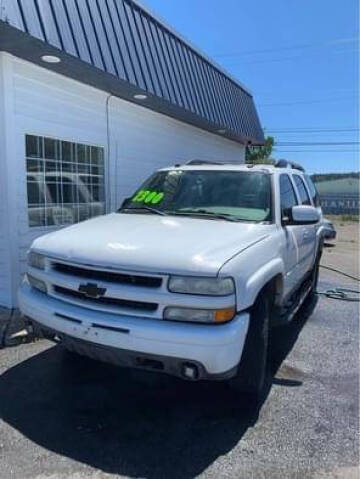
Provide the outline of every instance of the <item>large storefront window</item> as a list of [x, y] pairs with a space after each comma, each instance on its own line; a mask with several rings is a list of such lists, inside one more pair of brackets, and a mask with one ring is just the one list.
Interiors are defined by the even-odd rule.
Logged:
[[26, 135], [27, 194], [29, 223], [31, 227], [63, 225], [73, 224], [104, 213], [105, 207], [104, 178], [104, 151], [102, 147], [92, 146], [30, 135]]

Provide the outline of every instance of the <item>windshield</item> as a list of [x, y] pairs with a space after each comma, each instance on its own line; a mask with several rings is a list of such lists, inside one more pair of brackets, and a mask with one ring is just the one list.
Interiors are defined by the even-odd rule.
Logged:
[[263, 172], [188, 170], [171, 170], [157, 172], [147, 180], [135, 194], [127, 200], [119, 211], [126, 213], [133, 212], [143, 212], [174, 215], [185, 215], [209, 217], [234, 221], [268, 222], [272, 220], [271, 209], [271, 185], [270, 176]]

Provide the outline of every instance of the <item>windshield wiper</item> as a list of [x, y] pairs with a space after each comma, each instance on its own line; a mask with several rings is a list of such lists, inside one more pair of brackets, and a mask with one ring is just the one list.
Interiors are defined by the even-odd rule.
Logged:
[[208, 210], [202, 209], [198, 209], [200, 210], [189, 210], [183, 211], [179, 210], [177, 211], [173, 211], [169, 214], [184, 215], [190, 215], [203, 216], [216, 219], [222, 219], [228, 221], [235, 222], [239, 221], [231, 215], [229, 214], [218, 214]]
[[154, 214], [162, 215], [163, 216], [167, 216], [167, 213], [164, 212], [155, 208], [143, 205], [144, 206], [134, 207], [123, 207], [118, 210], [118, 212], [120, 212], [124, 210], [138, 210], [136, 211], [143, 210], [148, 211]]

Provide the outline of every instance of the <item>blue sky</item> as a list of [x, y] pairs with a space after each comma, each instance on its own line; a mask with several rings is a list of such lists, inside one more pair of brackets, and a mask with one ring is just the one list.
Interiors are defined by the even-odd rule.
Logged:
[[[300, 143], [359, 142], [358, 73], [359, 40], [358, 42], [358, 0], [331, 1], [327, 0], [303, 0], [299, 1], [279, 0], [255, 0], [248, 2], [240, 0], [143, 0], [144, 4], [158, 14], [184, 36], [224, 67], [248, 87], [253, 93], [263, 127], [280, 142]], [[274, 153], [275, 158], [285, 158], [300, 162], [312, 173], [318, 172], [349, 171], [359, 170], [359, 145], [336, 145], [279, 146]]]

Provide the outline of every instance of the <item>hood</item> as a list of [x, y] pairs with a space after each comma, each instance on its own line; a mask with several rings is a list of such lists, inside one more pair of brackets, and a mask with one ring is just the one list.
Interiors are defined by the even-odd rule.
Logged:
[[145, 214], [120, 214], [114, 213], [83, 222], [41, 237], [34, 241], [33, 248], [46, 255], [71, 262], [109, 268], [143, 272], [182, 274], [216, 275], [224, 263], [243, 250], [266, 237], [273, 225], [263, 225], [217, 220]]

